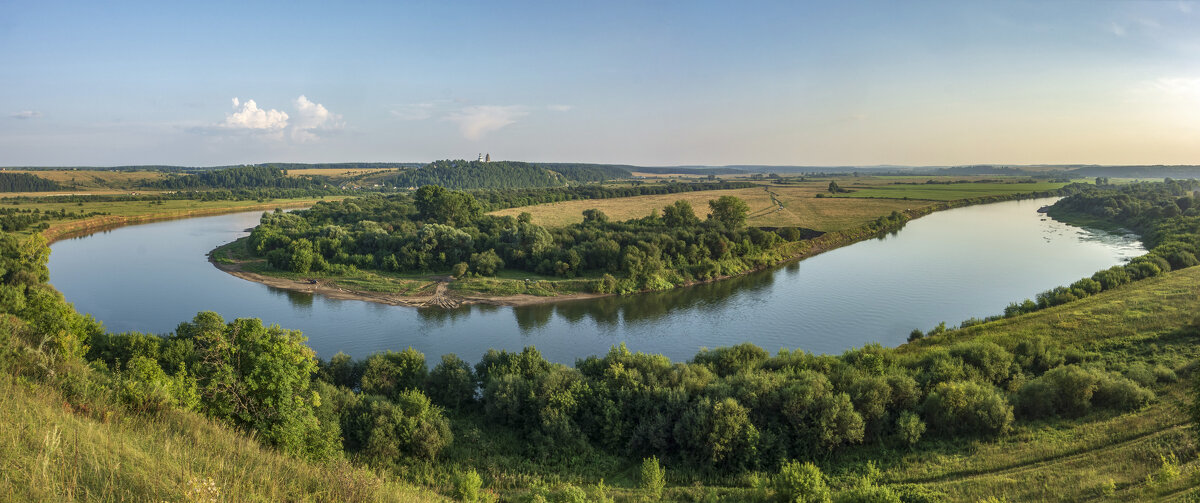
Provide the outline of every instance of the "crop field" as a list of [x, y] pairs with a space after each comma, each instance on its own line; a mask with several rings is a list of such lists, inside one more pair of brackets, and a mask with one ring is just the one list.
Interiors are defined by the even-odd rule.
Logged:
[[[724, 195], [731, 195], [743, 199], [750, 207], [747, 223], [754, 226], [769, 227], [798, 226], [824, 231], [832, 231], [857, 226], [889, 213], [926, 206], [932, 201], [946, 201], [978, 197], [1050, 190], [1062, 187], [1064, 183], [1043, 182], [1031, 183], [978, 183], [924, 184], [925, 180], [977, 180], [981, 177], [854, 177], [816, 178], [797, 183], [779, 184], [764, 183], [756, 188], [707, 191], [610, 199], [568, 201], [500, 210], [492, 214], [515, 216], [523, 212], [531, 213], [536, 223], [547, 226], [561, 226], [582, 222], [582, 210], [599, 209], [616, 221], [643, 217], [678, 200], [685, 200], [691, 203], [697, 215], [703, 217], [708, 211], [708, 201]], [[828, 185], [831, 180], [855, 192], [829, 197], [816, 197], [820, 194], [828, 195]]]

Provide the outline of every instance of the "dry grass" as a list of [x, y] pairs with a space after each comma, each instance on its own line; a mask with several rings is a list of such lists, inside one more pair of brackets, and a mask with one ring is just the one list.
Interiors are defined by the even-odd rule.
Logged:
[[100, 417], [67, 403], [59, 393], [45, 386], [20, 384], [7, 374], [0, 377], [0, 495], [6, 501], [446, 501], [435, 493], [404, 486], [342, 461], [323, 464], [305, 462], [264, 447], [247, 436], [222, 427], [194, 413], [168, 411], [158, 418], [109, 411]]
[[708, 201], [727, 195], [738, 197], [749, 205], [750, 211], [747, 221], [748, 225], [768, 227], [797, 226], [826, 231], [839, 230], [860, 225], [892, 211], [914, 208], [929, 204], [925, 202], [889, 200], [844, 200], [814, 197], [828, 185], [827, 181], [784, 186], [764, 185], [754, 188], [696, 192], [609, 199], [569, 201], [500, 210], [492, 214], [515, 216], [522, 212], [531, 212], [536, 223], [547, 226], [563, 226], [582, 221], [582, 210], [598, 208], [614, 220], [624, 220], [643, 217], [678, 200], [686, 200], [692, 205], [697, 215], [702, 217], [708, 213]]

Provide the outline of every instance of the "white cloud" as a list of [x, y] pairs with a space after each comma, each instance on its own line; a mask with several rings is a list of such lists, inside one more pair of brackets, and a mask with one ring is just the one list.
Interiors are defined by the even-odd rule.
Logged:
[[1122, 37], [1126, 36], [1126, 29], [1122, 26], [1116, 23], [1117, 22], [1112, 22], [1110, 28], [1110, 32], [1117, 36]]
[[559, 104], [555, 105], [548, 105], [547, 108], [548, 110], [558, 112], [566, 112], [571, 110], [575, 107], [571, 105], [564, 105]]
[[1185, 14], [1190, 14], [1193, 9], [1191, 2], [1183, 1], [1179, 1], [1177, 4], [1179, 11]]
[[24, 119], [30, 119], [39, 117], [43, 114], [37, 111], [27, 110], [23, 110], [11, 114], [11, 118]]
[[289, 134], [292, 140], [301, 142], [315, 139], [321, 133], [340, 129], [344, 126], [341, 116], [330, 111], [323, 105], [310, 100], [302, 94], [292, 103], [295, 109], [292, 115], [282, 110], [260, 108], [252, 98], [243, 101], [236, 97], [231, 99], [234, 112], [227, 114], [224, 122], [211, 126], [190, 128], [194, 131], [204, 134], [227, 134], [231, 132], [252, 133], [258, 136], [282, 140], [285, 134]]
[[295, 100], [296, 114], [290, 128], [294, 139], [303, 141], [315, 138], [314, 132], [340, 129], [343, 125], [340, 115], [331, 113], [323, 105], [313, 102], [302, 95]]
[[286, 112], [272, 109], [268, 110], [259, 109], [255, 101], [250, 99], [241, 104], [236, 96], [232, 101], [235, 112], [227, 115], [221, 126], [226, 128], [270, 131], [281, 130], [287, 126], [289, 117]]
[[457, 123], [463, 136], [470, 140], [477, 140], [489, 133], [500, 129], [515, 122], [519, 118], [529, 114], [523, 106], [506, 106], [482, 105], [467, 107], [450, 114], [443, 119], [449, 121]]
[[434, 103], [418, 103], [414, 104], [402, 105], [392, 110], [390, 114], [401, 120], [412, 120], [412, 121], [429, 119], [433, 116], [434, 110]]

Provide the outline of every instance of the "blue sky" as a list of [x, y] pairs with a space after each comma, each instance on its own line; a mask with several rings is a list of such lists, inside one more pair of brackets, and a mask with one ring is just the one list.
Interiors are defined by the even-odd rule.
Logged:
[[492, 2], [190, 3], [0, 2], [0, 165], [232, 164], [266, 162], [411, 161], [469, 157], [488, 151], [496, 159], [644, 164], [931, 165], [982, 163], [1200, 163], [1200, 5], [1190, 2]]

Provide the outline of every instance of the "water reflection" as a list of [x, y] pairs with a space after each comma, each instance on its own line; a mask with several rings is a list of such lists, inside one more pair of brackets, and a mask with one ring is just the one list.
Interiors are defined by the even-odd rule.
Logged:
[[525, 332], [545, 327], [555, 315], [571, 324], [577, 324], [589, 320], [600, 326], [616, 327], [622, 324], [629, 325], [648, 324], [689, 311], [720, 311], [740, 297], [768, 291], [775, 282], [776, 271], [783, 269], [790, 277], [800, 273], [798, 262], [788, 264], [734, 278], [665, 291], [622, 296], [609, 296], [592, 299], [514, 307], [513, 312], [519, 327]]

